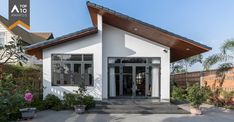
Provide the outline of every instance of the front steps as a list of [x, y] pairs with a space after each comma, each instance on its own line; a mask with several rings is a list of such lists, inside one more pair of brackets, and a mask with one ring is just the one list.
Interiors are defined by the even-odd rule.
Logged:
[[88, 110], [88, 113], [96, 113], [109, 114], [113, 114], [117, 113], [121, 114], [189, 114], [189, 112], [183, 110], [176, 106], [169, 103], [163, 103], [151, 101], [154, 99], [148, 99], [144, 100], [144, 99], [139, 100], [133, 99], [112, 99], [110, 100], [106, 100], [97, 103], [95, 108]]

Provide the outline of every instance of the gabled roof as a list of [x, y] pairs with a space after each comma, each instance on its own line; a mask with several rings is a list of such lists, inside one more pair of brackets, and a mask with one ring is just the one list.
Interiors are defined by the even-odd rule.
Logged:
[[28, 52], [29, 51], [31, 50], [31, 53], [36, 52], [40, 53], [40, 55], [42, 55], [40, 51], [44, 48], [45, 48], [59, 44], [86, 36], [97, 33], [98, 32], [97, 27], [97, 14], [98, 14], [102, 15], [103, 21], [103, 23], [113, 26], [142, 37], [156, 42], [166, 46], [170, 48], [171, 62], [177, 61], [181, 59], [187, 58], [204, 52], [211, 50], [211, 48], [207, 46], [189, 39], [173, 33], [155, 26], [141, 21], [120, 13], [99, 5], [89, 2], [87, 2], [87, 4], [89, 11], [94, 27], [89, 28], [73, 33], [57, 38], [46, 41], [40, 42], [27, 47]]
[[90, 35], [94, 34], [98, 32], [98, 29], [95, 27], [91, 27], [84, 29], [76, 32], [65, 35], [54, 39], [49, 39], [51, 40], [44, 41], [34, 44], [31, 45], [26, 47], [27, 51], [37, 49], [37, 48], [40, 49], [46, 48], [52, 46], [63, 43], [69, 41], [70, 41], [84, 37]]
[[[27, 43], [28, 44], [34, 44], [38, 42], [46, 40], [51, 39], [53, 38], [53, 34], [49, 32], [50, 33], [31, 33], [18, 26], [17, 26], [13, 29], [8, 31], [11, 31], [13, 34], [21, 37], [23, 41]], [[0, 14], [0, 23], [2, 23], [5, 27], [6, 25], [6, 28], [10, 26], [8, 20], [2, 16]]]
[[97, 14], [98, 14], [102, 15], [103, 19], [103, 23], [119, 28], [126, 31], [137, 35], [156, 42], [171, 48], [171, 62], [177, 61], [181, 59], [187, 58], [207, 51], [211, 50], [211, 48], [207, 46], [182, 36], [173, 33], [155, 26], [136, 19], [123, 14], [110, 9], [90, 2], [88, 0], [87, 4], [93, 24], [97, 27]]

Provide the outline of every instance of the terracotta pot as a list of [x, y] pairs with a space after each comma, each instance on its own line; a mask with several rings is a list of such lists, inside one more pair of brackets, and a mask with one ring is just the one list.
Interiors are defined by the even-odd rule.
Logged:
[[191, 105], [190, 110], [191, 114], [194, 115], [201, 115], [202, 113], [200, 109], [198, 108], [196, 108], [192, 106]]
[[20, 109], [21, 115], [22, 113], [22, 118], [25, 119], [30, 119], [34, 118], [36, 112], [36, 108], [22, 108], [24, 109]]
[[83, 114], [85, 111], [86, 106], [84, 105], [75, 105], [74, 108], [76, 113], [79, 114]]

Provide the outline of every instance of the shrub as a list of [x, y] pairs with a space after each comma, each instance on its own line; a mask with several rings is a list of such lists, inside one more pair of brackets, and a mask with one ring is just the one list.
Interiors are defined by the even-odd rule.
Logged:
[[21, 93], [21, 88], [18, 88], [13, 79], [12, 75], [5, 75], [2, 80], [0, 80], [0, 114], [0, 121], [6, 121], [13, 120], [17, 120], [19, 116], [19, 108], [23, 106], [24, 105], [23, 95]]
[[46, 109], [46, 106], [45, 108], [43, 100], [37, 99], [33, 100], [33, 102], [31, 104], [31, 106], [35, 107], [37, 110], [41, 111]]
[[200, 88], [200, 86], [195, 84], [195, 85], [190, 86], [186, 89], [187, 91], [187, 99], [190, 103], [191, 105], [197, 108], [204, 102], [207, 100], [208, 96], [207, 92], [206, 94], [207, 90], [207, 89], [203, 87]]
[[77, 103], [76, 100], [76, 94], [72, 93], [65, 93], [64, 91], [64, 98], [63, 96], [64, 100], [64, 104], [70, 108], [71, 108]]
[[40, 67], [24, 67], [17, 65], [1, 65], [2, 70], [4, 71], [3, 74], [0, 74], [3, 78], [0, 81], [0, 121], [13, 121], [19, 119], [20, 115], [19, 108], [21, 108], [25, 107], [24, 97], [23, 94], [28, 90], [33, 92], [34, 96], [34, 97], [39, 99], [40, 90], [41, 82], [41, 72]]
[[234, 91], [229, 92], [224, 90], [222, 90], [221, 94], [223, 98], [225, 105], [227, 106], [232, 103], [232, 99], [234, 96]]
[[82, 104], [86, 105], [86, 109], [87, 109], [91, 108], [95, 106], [95, 101], [94, 101], [92, 96], [83, 96], [79, 94], [69, 93], [64, 93], [64, 104], [70, 108], [70, 109], [74, 107], [74, 105], [82, 105]]
[[46, 109], [59, 110], [61, 109], [59, 109], [60, 107], [61, 105], [62, 107], [62, 102], [61, 101], [57, 96], [50, 94], [49, 94], [45, 97], [44, 104], [44, 105]]
[[173, 86], [172, 89], [171, 95], [173, 100], [184, 101], [186, 98], [186, 91], [183, 89], [179, 87], [175, 86]]
[[95, 102], [92, 96], [84, 96], [83, 101], [84, 105], [86, 105], [86, 109], [91, 109], [89, 108], [95, 107]]

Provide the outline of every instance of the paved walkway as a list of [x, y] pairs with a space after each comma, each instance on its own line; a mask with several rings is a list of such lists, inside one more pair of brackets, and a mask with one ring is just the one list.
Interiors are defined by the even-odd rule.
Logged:
[[[234, 122], [234, 111], [221, 109], [212, 107], [210, 106], [206, 106], [204, 107], [203, 108], [204, 114], [200, 116], [193, 116], [189, 114], [88, 114], [78, 115], [76, 114], [72, 111], [46, 111], [38, 112], [36, 117], [32, 120], [28, 120], [24, 122]], [[186, 105], [182, 106], [186, 108]]]

